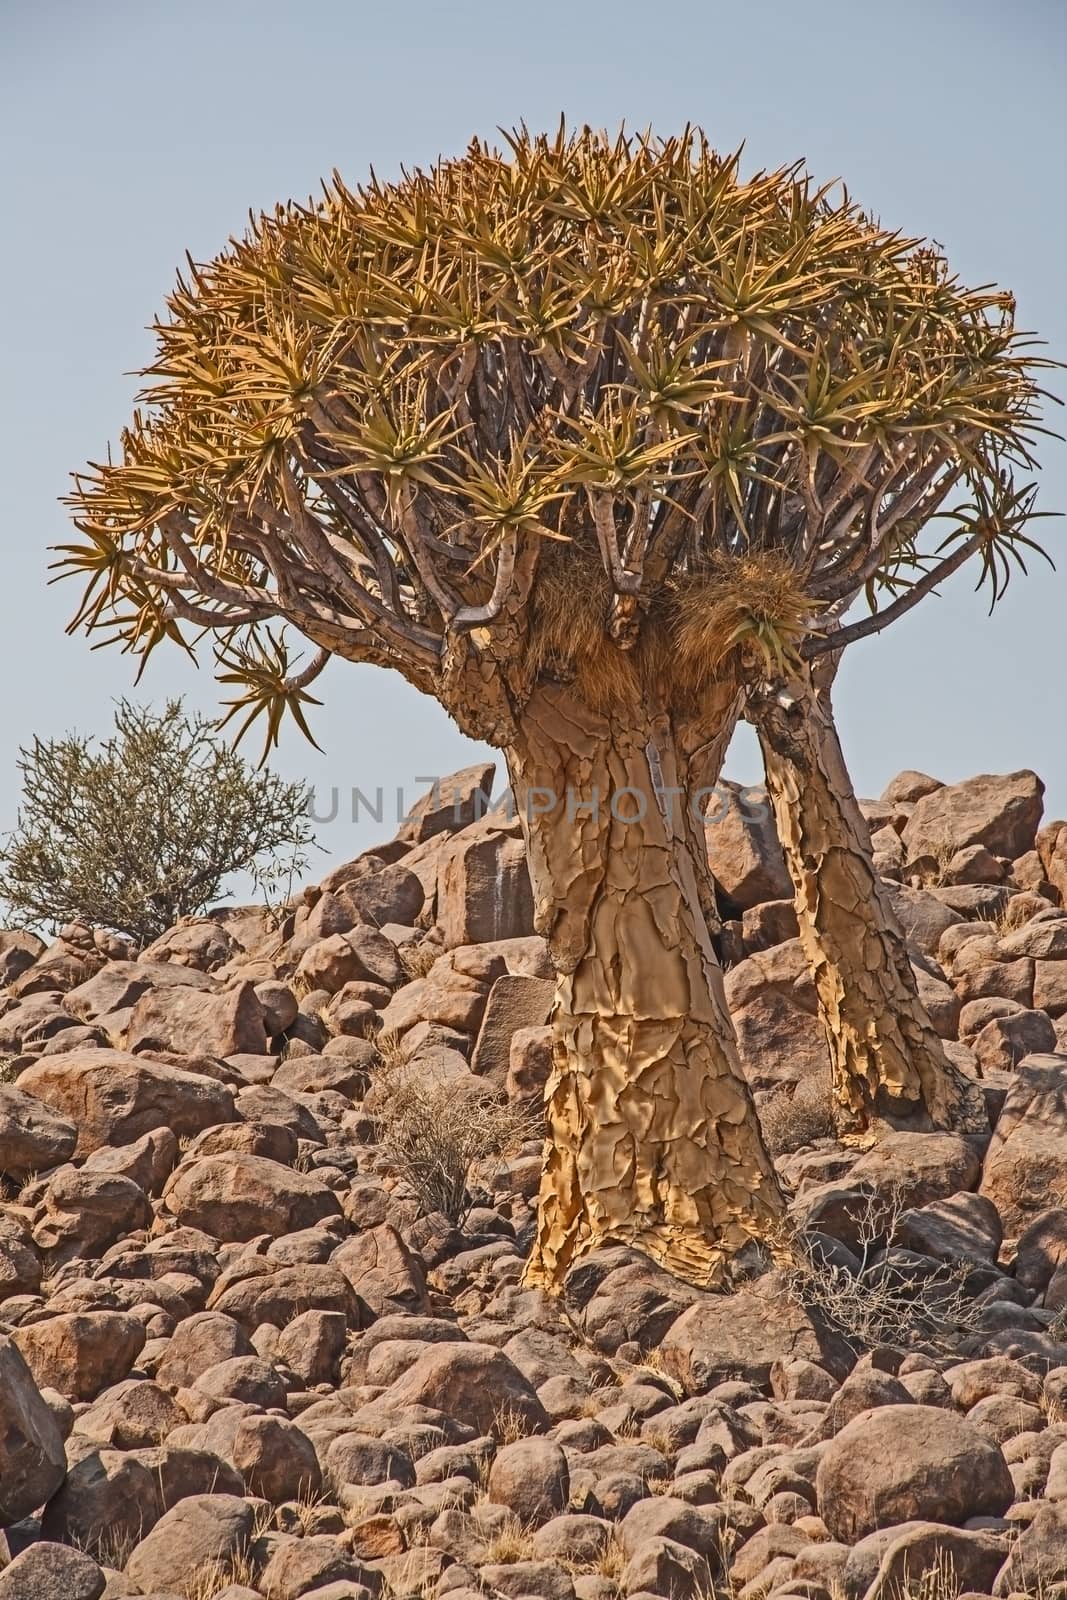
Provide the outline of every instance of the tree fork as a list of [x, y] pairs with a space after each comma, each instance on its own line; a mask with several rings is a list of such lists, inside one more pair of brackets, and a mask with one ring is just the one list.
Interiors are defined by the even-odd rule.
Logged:
[[835, 1120], [841, 1135], [856, 1137], [876, 1131], [879, 1126], [987, 1131], [988, 1121], [980, 1086], [951, 1063], [920, 999], [903, 932], [873, 863], [868, 829], [849, 779], [829, 703], [830, 666], [815, 676], [809, 668], [751, 693], [747, 713], [759, 736], [778, 831], [794, 887], [801, 942], [812, 972], [830, 1055]]
[[708, 1287], [728, 1279], [732, 1258], [772, 1232], [784, 1206], [741, 1068], [704, 908], [711, 882], [701, 830], [687, 826], [688, 790], [669, 717], [639, 706], [603, 713], [579, 702], [565, 687], [539, 689], [524, 710], [508, 765], [526, 833], [538, 928], [545, 934], [558, 976], [551, 1077], [546, 1090], [546, 1141], [536, 1240], [526, 1280], [556, 1289], [572, 1262], [601, 1243], [630, 1243], [685, 1280]]

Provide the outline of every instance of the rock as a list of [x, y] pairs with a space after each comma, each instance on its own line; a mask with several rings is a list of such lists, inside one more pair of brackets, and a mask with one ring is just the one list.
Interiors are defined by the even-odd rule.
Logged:
[[278, 1267], [234, 1283], [218, 1283], [209, 1300], [209, 1309], [220, 1311], [233, 1318], [249, 1334], [266, 1321], [282, 1329], [304, 1311], [315, 1310], [336, 1312], [344, 1315], [350, 1327], [359, 1327], [361, 1319], [360, 1303], [346, 1278], [331, 1264], [302, 1264]]
[[170, 1431], [188, 1421], [185, 1414], [158, 1383], [139, 1378], [126, 1380], [105, 1391], [77, 1417], [76, 1432], [100, 1445], [126, 1450], [150, 1447], [161, 1443]]
[[832, 1537], [850, 1544], [874, 1531], [913, 1519], [959, 1524], [974, 1516], [1000, 1516], [1014, 1500], [1014, 1486], [1001, 1450], [967, 1422], [939, 1408], [910, 1405], [893, 1405], [862, 1413], [831, 1439], [818, 1465], [816, 1480], [818, 1510]]
[[337, 994], [348, 982], [361, 981], [378, 983], [390, 989], [404, 983], [406, 974], [393, 943], [375, 928], [358, 926], [311, 944], [302, 956], [296, 971], [298, 979], [307, 986], [322, 989], [330, 995]]
[[82, 1166], [83, 1173], [109, 1173], [130, 1180], [147, 1195], [158, 1196], [179, 1157], [178, 1141], [169, 1128], [157, 1128], [130, 1144], [118, 1146], [102, 1146], [87, 1156]]
[[334, 1438], [325, 1451], [325, 1466], [329, 1481], [336, 1485], [374, 1485], [390, 1483], [409, 1488], [417, 1479], [410, 1457], [396, 1446], [378, 1438], [354, 1432], [345, 1432]]
[[1019, 1064], [986, 1153], [980, 1190], [998, 1208], [1007, 1236], [1019, 1235], [1049, 1206], [1067, 1205], [1067, 1056], [1048, 1054], [1029, 1057]]
[[37, 1293], [42, 1277], [42, 1265], [24, 1230], [15, 1222], [0, 1215], [0, 1303], [14, 1296]]
[[39, 1386], [53, 1388], [68, 1399], [83, 1401], [94, 1399], [102, 1390], [126, 1377], [145, 1342], [145, 1327], [140, 1320], [124, 1312], [101, 1310], [54, 1315], [46, 1320], [17, 1327], [11, 1334]]
[[0, 1171], [20, 1180], [38, 1172], [47, 1171], [68, 1159], [75, 1149], [78, 1134], [74, 1123], [56, 1112], [40, 1098], [12, 1084], [0, 1083]]
[[382, 1403], [394, 1406], [425, 1405], [473, 1425], [479, 1433], [499, 1435], [506, 1424], [527, 1433], [546, 1430], [550, 1422], [534, 1390], [510, 1360], [492, 1346], [472, 1341], [460, 1344], [440, 1344], [431, 1346], [413, 1362], [407, 1372], [387, 1388]]
[[543, 1027], [548, 1021], [555, 994], [555, 985], [550, 981], [536, 977], [504, 975], [496, 979], [490, 991], [471, 1061], [471, 1071], [500, 1087], [505, 1087], [509, 1070], [512, 1038], [518, 1030]]
[[43, 1537], [92, 1549], [105, 1538], [114, 1544], [140, 1539], [154, 1524], [163, 1510], [158, 1469], [150, 1467], [135, 1454], [107, 1449], [94, 1449], [74, 1462], [56, 1495], [49, 1502], [42, 1521]]
[[6, 1334], [0, 1333], [0, 1528], [27, 1517], [52, 1496], [62, 1482], [66, 1471], [63, 1438], [51, 1408], [42, 1396], [32, 1372], [16, 1344]]
[[821, 1321], [817, 1313], [803, 1307], [790, 1293], [780, 1273], [770, 1272], [733, 1294], [704, 1296], [678, 1317], [659, 1342], [660, 1358], [666, 1370], [682, 1381], [689, 1393], [702, 1393], [728, 1379], [739, 1379], [761, 1386], [768, 1383], [775, 1362], [801, 1358], [820, 1365], [838, 1377], [844, 1377], [854, 1361], [846, 1343]]
[[1038, 1214], [1020, 1236], [1017, 1243], [1014, 1266], [1015, 1279], [1024, 1287], [1039, 1293], [1044, 1292], [1056, 1271], [1067, 1262], [1067, 1208], [1051, 1208]]
[[418, 917], [425, 899], [424, 887], [419, 877], [405, 866], [403, 861], [374, 865], [375, 857], [369, 856], [352, 865], [365, 870], [355, 871], [336, 887], [339, 897], [353, 907], [359, 922], [378, 928], [390, 924], [413, 925]]
[[319, 1384], [337, 1384], [340, 1361], [345, 1351], [348, 1331], [345, 1318], [338, 1312], [311, 1310], [298, 1315], [283, 1329], [278, 1341], [276, 1356], [309, 1387]]
[[742, 960], [725, 975], [726, 998], [737, 1034], [739, 1051], [746, 1077], [754, 1090], [767, 1090], [828, 1074], [829, 1060], [825, 1037], [818, 1015], [817, 993], [798, 937]]
[[331, 1264], [345, 1274], [355, 1291], [378, 1317], [402, 1310], [417, 1314], [427, 1313], [430, 1308], [424, 1272], [420, 1263], [394, 1228], [387, 1223], [361, 1231], [337, 1247], [330, 1257]]
[[646, 1540], [629, 1559], [620, 1580], [626, 1595], [655, 1595], [670, 1600], [699, 1600], [711, 1591], [710, 1567], [706, 1559], [670, 1538], [655, 1536]]
[[773, 813], [765, 788], [743, 786], [724, 779], [711, 794], [704, 830], [709, 862], [713, 875], [730, 903], [730, 909], [741, 912], [764, 901], [791, 899], [793, 890], [774, 822]]
[[201, 1157], [178, 1167], [164, 1190], [163, 1203], [182, 1225], [199, 1228], [223, 1241], [243, 1241], [266, 1233], [275, 1238], [314, 1225], [326, 1217], [342, 1215], [338, 1197], [318, 1179], [260, 1156], [232, 1153], [223, 1155]]
[[957, 851], [971, 845], [983, 845], [996, 856], [1014, 858], [1033, 848], [1042, 812], [1043, 783], [1032, 771], [1023, 770], [1007, 775], [982, 775], [939, 789], [918, 799], [902, 834], [910, 859], [935, 854], [947, 848]]
[[242, 1418], [238, 1424], [229, 1458], [244, 1480], [247, 1492], [274, 1502], [310, 1499], [321, 1488], [321, 1474], [315, 1449], [311, 1441], [293, 1421], [270, 1415], [250, 1415]]
[[993, 1594], [998, 1597], [1018, 1596], [1038, 1596], [1057, 1593], [1055, 1586], [1067, 1583], [1067, 1503], [1040, 1504], [1020, 1535], [993, 1586]]
[[464, 769], [434, 783], [433, 787], [412, 806], [397, 834], [397, 839], [418, 845], [441, 833], [456, 833], [468, 827], [487, 813], [491, 804], [492, 786], [496, 769], [494, 763], [482, 763]]
[[960, 1262], [991, 1267], [995, 1265], [1002, 1240], [1002, 1229], [999, 1214], [993, 1204], [984, 1196], [964, 1193], [937, 1200], [922, 1208], [906, 1210], [900, 1216], [894, 1241], [905, 1248], [949, 1264]]
[[127, 1048], [132, 1051], [179, 1051], [224, 1057], [241, 1053], [260, 1056], [268, 1050], [262, 1008], [252, 984], [246, 982], [217, 994], [182, 986], [149, 990], [134, 1005], [127, 1031]]
[[7, 987], [23, 974], [46, 951], [44, 941], [27, 929], [0, 929], [0, 988]]
[[254, 1355], [232, 1356], [210, 1367], [195, 1379], [195, 1388], [200, 1393], [221, 1400], [230, 1400], [263, 1408], [284, 1408], [286, 1399], [286, 1383], [272, 1364]]
[[437, 920], [446, 947], [462, 946], [533, 934], [533, 897], [518, 818], [511, 822], [493, 812], [462, 831], [444, 855], [438, 872], [438, 897]]
[[218, 1570], [244, 1552], [252, 1531], [254, 1511], [247, 1501], [230, 1495], [190, 1495], [165, 1513], [133, 1551], [126, 1565], [126, 1573], [146, 1594], [153, 1590], [186, 1589], [190, 1582]]
[[995, 1018], [986, 1023], [970, 1042], [983, 1076], [998, 1071], [1012, 1072], [1026, 1056], [1055, 1051], [1057, 1040], [1053, 1023], [1044, 1011], [1022, 1009], [1012, 1015]]
[[34, 1244], [48, 1260], [52, 1270], [66, 1262], [100, 1255], [120, 1238], [148, 1224], [151, 1214], [147, 1199], [141, 1188], [130, 1179], [108, 1173], [63, 1168], [49, 1183], [44, 1193], [33, 1234]]
[[625, 1247], [610, 1247], [587, 1253], [567, 1273], [562, 1292], [568, 1313], [594, 1348], [613, 1355], [623, 1343], [635, 1343], [644, 1350], [658, 1345], [665, 1333], [685, 1309], [705, 1299], [700, 1292], [672, 1276], [639, 1253]]
[[929, 892], [886, 881], [882, 886], [907, 940], [927, 956], [936, 956], [942, 939], [947, 929], [960, 921], [960, 915]]
[[17, 1087], [71, 1121], [77, 1129], [76, 1155], [84, 1156], [104, 1145], [119, 1145], [134, 1142], [152, 1130], [167, 1127], [178, 1137], [192, 1135], [215, 1124], [234, 1120], [233, 1092], [226, 1086], [209, 1078], [150, 1063], [140, 1057], [117, 1050], [97, 1049], [48, 1058], [29, 1067], [20, 1074]]
[[559, 1445], [542, 1438], [527, 1438], [502, 1447], [497, 1453], [490, 1469], [487, 1488], [490, 1500], [511, 1510], [524, 1526], [538, 1526], [567, 1508], [570, 1491], [570, 1477], [566, 1455]]
[[169, 1342], [167, 1350], [156, 1370], [156, 1379], [163, 1387], [172, 1391], [191, 1386], [210, 1369], [227, 1360], [253, 1354], [253, 1348], [243, 1328], [232, 1318], [217, 1311], [204, 1311], [189, 1317], [179, 1324]]
[[566, 1513], [551, 1518], [535, 1531], [531, 1542], [534, 1559], [550, 1560], [562, 1563], [593, 1566], [608, 1548], [611, 1540], [611, 1527], [603, 1518], [592, 1515]]
[[905, 770], [895, 776], [884, 789], [880, 799], [888, 805], [895, 806], [912, 803], [944, 787], [942, 782], [923, 773], [913, 770]]
[[99, 1600], [105, 1589], [106, 1577], [96, 1562], [80, 1551], [61, 1544], [40, 1541], [31, 1545], [14, 1559], [0, 1574], [0, 1600]]
[[893, 1130], [854, 1163], [849, 1175], [850, 1184], [869, 1186], [882, 1196], [895, 1198], [904, 1207], [923, 1206], [977, 1186], [981, 1172], [981, 1161], [973, 1143], [961, 1135], [950, 1133], [917, 1133]]
[[509, 1048], [507, 1077], [504, 1082], [509, 1101], [538, 1103], [542, 1100], [551, 1069], [553, 1031], [551, 1025], [536, 1027], [519, 1027], [512, 1035]]
[[312, 1535], [308, 1537], [283, 1539], [272, 1553], [259, 1578], [260, 1591], [275, 1600], [294, 1600], [311, 1592], [319, 1600], [367, 1600], [367, 1596], [378, 1593], [380, 1575], [359, 1561], [334, 1538], [326, 1535]]

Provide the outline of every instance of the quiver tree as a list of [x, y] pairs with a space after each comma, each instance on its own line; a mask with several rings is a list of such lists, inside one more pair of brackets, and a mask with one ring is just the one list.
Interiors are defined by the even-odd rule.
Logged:
[[[535, 1276], [554, 1284], [577, 1255], [606, 1238], [634, 1244], [689, 1279], [717, 1283], [739, 1249], [772, 1226], [782, 1206], [738, 1063], [713, 942], [714, 905], [699, 812], [748, 688], [814, 638], [869, 562], [871, 576], [951, 482], [998, 484], [1034, 399], [1005, 296], [958, 291], [919, 244], [886, 232], [795, 167], [745, 180], [695, 133], [664, 141], [561, 131], [554, 139], [515, 135], [505, 156], [476, 143], [462, 160], [351, 192], [336, 176], [320, 202], [279, 207], [209, 265], [188, 267], [157, 330], [158, 355], [119, 459], [80, 478], [73, 505], [85, 542], [65, 550], [63, 566], [88, 582], [75, 624], [112, 630], [135, 653], [209, 632], [245, 722], [263, 713], [271, 739], [286, 709], [302, 720], [311, 680], [331, 656], [391, 666], [446, 707], [464, 731], [505, 749], [527, 839], [538, 917], [560, 978]], [[770, 617], [750, 604], [750, 571], [773, 575], [778, 599]], [[283, 622], [317, 647], [307, 663], [291, 664]], [[944, 359], [918, 366], [911, 349], [922, 333], [943, 343]]]

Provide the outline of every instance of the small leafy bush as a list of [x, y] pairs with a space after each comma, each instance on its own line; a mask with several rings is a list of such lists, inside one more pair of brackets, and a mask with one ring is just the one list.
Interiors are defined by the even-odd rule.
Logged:
[[281, 874], [297, 875], [307, 864], [303, 848], [312, 841], [305, 788], [250, 765], [218, 737], [213, 723], [184, 711], [181, 700], [172, 700], [159, 712], [121, 701], [112, 734], [98, 743], [74, 733], [20, 750], [18, 765], [25, 785], [16, 828], [0, 846], [0, 895], [16, 919], [53, 929], [73, 920], [105, 927], [147, 945], [183, 916], [197, 913], [222, 896], [222, 883], [231, 873], [246, 872], [265, 887]]

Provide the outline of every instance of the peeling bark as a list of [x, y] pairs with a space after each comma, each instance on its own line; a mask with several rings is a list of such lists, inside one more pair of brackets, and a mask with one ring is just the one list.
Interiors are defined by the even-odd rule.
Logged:
[[919, 998], [903, 932], [873, 864], [869, 832], [851, 786], [830, 707], [830, 668], [819, 682], [807, 671], [751, 695], [747, 712], [759, 735], [779, 834], [794, 885], [801, 941], [812, 970], [830, 1053], [835, 1119], [842, 1135], [860, 1136], [882, 1126], [989, 1131], [980, 1086], [950, 1062]]
[[562, 685], [539, 689], [524, 708], [508, 760], [526, 835], [538, 928], [545, 934], [558, 976], [552, 1072], [546, 1091], [547, 1132], [536, 1241], [526, 1280], [556, 1288], [571, 1263], [594, 1246], [610, 1242], [633, 1245], [687, 1281], [711, 1287], [723, 1281], [737, 1252], [772, 1231], [783, 1205], [739, 1062], [704, 906], [713, 899], [702, 830], [689, 819], [688, 771], [668, 716], [642, 705], [604, 714], [580, 702]]

